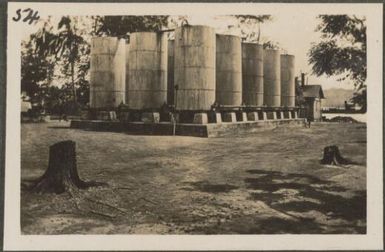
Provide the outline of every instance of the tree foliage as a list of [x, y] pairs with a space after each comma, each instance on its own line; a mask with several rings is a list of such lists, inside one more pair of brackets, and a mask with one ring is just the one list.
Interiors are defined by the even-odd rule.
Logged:
[[267, 41], [266, 41], [262, 43], [264, 49], [280, 49], [280, 46], [278, 42], [270, 41], [271, 40]]
[[267, 39], [267, 40], [262, 38], [261, 25], [263, 23], [273, 21], [272, 15], [234, 15], [238, 21], [238, 28], [240, 28], [242, 38], [246, 42], [252, 42], [259, 43], [263, 45], [264, 49], [279, 49], [280, 45], [276, 42]]
[[22, 43], [21, 58], [21, 91], [26, 93], [33, 103], [40, 103], [41, 99], [40, 86], [45, 84], [48, 85], [53, 77], [54, 65], [54, 61], [48, 58], [42, 56], [34, 52], [35, 51], [32, 46], [30, 41]]
[[321, 15], [319, 18], [321, 22], [315, 30], [321, 32], [321, 41], [313, 45], [309, 52], [309, 62], [312, 66], [312, 71], [318, 76], [325, 74], [327, 76], [339, 76], [340, 81], [347, 79], [352, 80], [356, 88], [356, 93], [353, 100], [359, 103], [366, 111], [366, 84], [365, 84], [367, 73], [366, 50], [367, 52], [366, 31], [365, 18], [359, 18], [355, 16], [341, 15]]
[[95, 22], [94, 31], [96, 35], [101, 36], [99, 35], [116, 36], [122, 38], [129, 38], [128, 34], [133, 32], [142, 31], [159, 31], [163, 28], [167, 26], [168, 22], [168, 16], [156, 15], [158, 16], [153, 16], [147, 15], [149, 16], [100, 16], [94, 17]]
[[[235, 17], [238, 21], [238, 24], [237, 24], [240, 29], [242, 38], [247, 42], [254, 42], [261, 43], [262, 39], [261, 38], [261, 29], [260, 24], [265, 22], [272, 21], [272, 16], [270, 15], [235, 15]], [[274, 44], [268, 40], [269, 44], [265, 46], [271, 46]]]

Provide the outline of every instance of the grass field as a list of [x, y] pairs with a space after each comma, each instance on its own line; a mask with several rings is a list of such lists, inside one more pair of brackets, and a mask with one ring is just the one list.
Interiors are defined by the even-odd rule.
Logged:
[[[21, 163], [22, 181], [41, 176], [48, 166], [48, 146], [62, 140], [72, 140], [77, 142], [77, 163], [80, 177], [85, 180], [107, 182], [109, 186], [92, 188], [69, 194], [36, 194], [23, 189], [21, 195], [21, 229], [24, 234], [123, 234], [129, 233], [182, 234], [260, 234], [293, 233], [311, 234], [316, 233], [366, 233], [366, 124], [314, 124], [311, 129], [279, 127], [261, 132], [220, 138], [207, 138], [156, 136], [136, 136], [119, 133], [96, 132], [68, 129], [68, 123], [51, 122], [39, 124], [22, 124]], [[324, 146], [335, 144], [339, 146], [342, 155], [355, 163], [354, 165], [332, 166], [319, 164]]]

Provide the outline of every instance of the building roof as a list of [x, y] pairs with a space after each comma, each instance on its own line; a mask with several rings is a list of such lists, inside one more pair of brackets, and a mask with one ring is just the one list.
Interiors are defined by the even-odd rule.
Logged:
[[322, 87], [321, 85], [306, 85], [302, 87], [303, 91], [303, 97], [308, 97], [324, 99], [325, 97], [323, 92]]

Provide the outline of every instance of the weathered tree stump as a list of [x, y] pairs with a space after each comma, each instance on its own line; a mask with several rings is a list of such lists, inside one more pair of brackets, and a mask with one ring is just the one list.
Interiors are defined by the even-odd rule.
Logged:
[[50, 146], [49, 157], [49, 161], [48, 168], [41, 178], [35, 181], [31, 187], [32, 191], [40, 193], [55, 193], [59, 194], [70, 190], [77, 189], [83, 189], [87, 188], [91, 186], [97, 186], [106, 185], [105, 183], [93, 182], [92, 181], [88, 182], [82, 181], [79, 177], [77, 169], [76, 156], [76, 143], [72, 141], [62, 141]]
[[328, 146], [324, 148], [323, 159], [319, 162], [322, 164], [336, 165], [345, 164], [349, 164], [350, 162], [346, 159], [341, 156], [338, 146], [334, 145], [332, 146]]

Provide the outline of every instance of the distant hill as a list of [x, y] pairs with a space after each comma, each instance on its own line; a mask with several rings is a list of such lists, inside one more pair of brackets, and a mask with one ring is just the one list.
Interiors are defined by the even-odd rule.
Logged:
[[350, 90], [337, 88], [333, 88], [331, 89], [323, 90], [326, 99], [322, 100], [322, 107], [344, 107], [344, 101], [348, 101], [352, 98], [354, 91], [355, 90]]

